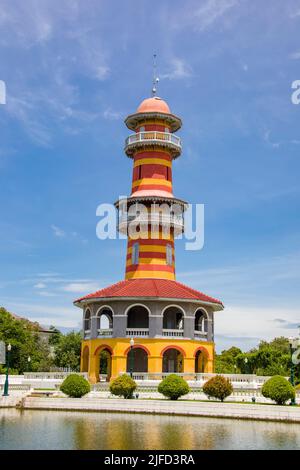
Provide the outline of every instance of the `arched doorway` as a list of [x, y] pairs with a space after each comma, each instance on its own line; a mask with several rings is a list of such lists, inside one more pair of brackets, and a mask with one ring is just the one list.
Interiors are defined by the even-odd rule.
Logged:
[[207, 364], [207, 354], [204, 350], [200, 349], [196, 352], [195, 357], [195, 373], [204, 373], [206, 372]]
[[83, 351], [82, 358], [82, 372], [88, 372], [89, 366], [89, 349], [86, 345]]
[[109, 382], [111, 375], [111, 355], [112, 357], [111, 351], [107, 348], [103, 348], [99, 353], [99, 378], [100, 382], [104, 380], [108, 381]]
[[163, 353], [162, 366], [162, 371], [165, 373], [182, 373], [183, 371], [183, 357], [182, 353], [178, 350], [174, 348], [169, 348]]
[[143, 373], [147, 373], [148, 371], [148, 354], [146, 350], [142, 348], [137, 346], [132, 349], [129, 349], [127, 355], [127, 364], [126, 368], [127, 372], [134, 372]]

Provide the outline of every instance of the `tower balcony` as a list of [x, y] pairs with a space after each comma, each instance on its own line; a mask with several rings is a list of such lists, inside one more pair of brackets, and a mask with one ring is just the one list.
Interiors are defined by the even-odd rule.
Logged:
[[137, 226], [148, 228], [149, 225], [156, 226], [170, 227], [174, 228], [174, 235], [177, 236], [184, 232], [184, 218], [182, 214], [168, 214], [154, 213], [150, 212], [147, 214], [131, 215], [126, 212], [120, 215], [118, 227], [119, 232], [126, 234], [128, 233], [128, 229], [130, 225]]
[[181, 153], [182, 146], [180, 138], [172, 133], [156, 131], [147, 131], [143, 132], [139, 132], [131, 135], [126, 139], [125, 144], [125, 152], [130, 158], [136, 150], [154, 145], [163, 147], [171, 151], [173, 158], [178, 157]]

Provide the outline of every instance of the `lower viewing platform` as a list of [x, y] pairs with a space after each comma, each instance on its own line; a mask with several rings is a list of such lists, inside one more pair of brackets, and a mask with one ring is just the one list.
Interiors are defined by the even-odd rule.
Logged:
[[111, 338], [103, 336], [95, 339], [87, 339], [82, 342], [81, 363], [81, 372], [87, 373], [90, 381], [96, 383], [102, 380], [108, 381], [124, 373], [132, 373], [136, 380], [160, 380], [162, 374], [177, 373], [195, 380], [195, 374], [206, 373], [212, 373], [214, 365], [214, 343], [212, 342], [189, 339], [183, 337], [183, 331], [167, 329], [163, 332], [167, 335], [156, 338], [149, 338], [147, 329], [132, 329], [128, 328], [126, 337], [118, 338]]

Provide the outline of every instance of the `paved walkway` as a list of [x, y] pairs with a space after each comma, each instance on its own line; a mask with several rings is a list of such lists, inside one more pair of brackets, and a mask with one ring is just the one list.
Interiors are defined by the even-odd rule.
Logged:
[[95, 411], [141, 413], [158, 414], [201, 416], [243, 419], [265, 420], [292, 422], [300, 422], [300, 407], [268, 405], [242, 404], [228, 403], [185, 401], [181, 400], [177, 401], [161, 400], [145, 400], [135, 399], [131, 400], [119, 399], [107, 399], [83, 398], [79, 399], [65, 398], [45, 398], [27, 397], [23, 399], [23, 408], [28, 409], [36, 409], [82, 411]]
[[18, 393], [16, 394], [11, 394], [8, 396], [0, 396], [0, 408], [7, 408], [16, 407], [16, 406], [20, 401], [22, 397], [22, 393]]

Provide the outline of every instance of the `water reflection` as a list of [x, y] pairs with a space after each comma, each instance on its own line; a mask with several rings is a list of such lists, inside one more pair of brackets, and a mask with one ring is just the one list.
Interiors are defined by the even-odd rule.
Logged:
[[300, 445], [300, 424], [291, 424], [210, 418], [182, 417], [111, 413], [50, 412], [46, 411], [21, 411], [13, 409], [2, 409], [0, 413], [0, 449], [104, 449], [109, 450], [118, 449], [122, 450], [137, 449], [263, 449], [298, 449]]

